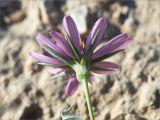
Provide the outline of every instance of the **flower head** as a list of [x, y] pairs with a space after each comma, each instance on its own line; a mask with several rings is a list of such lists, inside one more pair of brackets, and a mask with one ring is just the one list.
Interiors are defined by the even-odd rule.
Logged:
[[107, 61], [103, 61], [107, 58], [123, 50], [127, 47], [130, 41], [129, 35], [125, 34], [121, 34], [115, 37], [108, 42], [105, 43], [102, 47], [97, 50], [94, 49], [100, 44], [100, 43], [104, 33], [106, 30], [107, 24], [104, 18], [102, 18], [98, 19], [89, 34], [86, 40], [87, 41], [82, 41], [81, 38], [74, 21], [73, 20], [70, 16], [65, 16], [62, 24], [64, 29], [64, 33], [65, 37], [59, 33], [54, 31], [49, 32], [50, 37], [52, 38], [48, 38], [41, 34], [38, 34], [36, 37], [37, 42], [53, 57], [51, 57], [40, 54], [36, 52], [31, 52], [30, 55], [42, 63], [45, 64], [49, 65], [53, 67], [53, 69], [49, 70], [49, 73], [55, 75], [59, 74], [63, 74], [69, 71], [72, 73], [72, 76], [68, 82], [66, 88], [66, 95], [72, 95], [77, 89], [80, 84], [81, 80], [85, 77], [89, 78], [94, 77], [92, 73], [103, 74], [111, 74], [117, 71], [119, 67], [116, 63], [111, 62]]

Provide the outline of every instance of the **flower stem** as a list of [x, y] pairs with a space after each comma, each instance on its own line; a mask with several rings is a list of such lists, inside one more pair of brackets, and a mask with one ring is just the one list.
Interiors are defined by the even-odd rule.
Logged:
[[87, 103], [88, 110], [89, 112], [90, 120], [95, 120], [93, 111], [92, 107], [91, 98], [89, 94], [88, 80], [89, 79], [83, 79], [82, 82], [83, 87], [86, 99]]

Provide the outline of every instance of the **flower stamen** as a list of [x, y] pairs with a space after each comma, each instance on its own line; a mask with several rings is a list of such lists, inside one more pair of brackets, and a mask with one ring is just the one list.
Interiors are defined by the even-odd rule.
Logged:
[[83, 39], [82, 42], [82, 49], [85, 49], [85, 43]]

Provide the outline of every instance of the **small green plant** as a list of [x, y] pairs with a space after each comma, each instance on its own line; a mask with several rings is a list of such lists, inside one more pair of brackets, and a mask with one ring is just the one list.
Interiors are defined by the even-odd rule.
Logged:
[[62, 110], [61, 115], [62, 120], [83, 120], [81, 116], [74, 115], [72, 112], [74, 105], [70, 105], [72, 106], [67, 106]]

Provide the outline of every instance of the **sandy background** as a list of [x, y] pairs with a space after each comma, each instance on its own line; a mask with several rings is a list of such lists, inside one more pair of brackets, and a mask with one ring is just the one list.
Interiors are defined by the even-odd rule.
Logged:
[[109, 59], [110, 60], [118, 63], [121, 66], [120, 73], [110, 76], [98, 76], [94, 84], [90, 87], [96, 120], [160, 120], [160, 0], [79, 0], [23, 0], [19, 1], [9, 0], [0, 0], [0, 13], [1, 17], [0, 24], [0, 120], [60, 120], [60, 112], [66, 104], [75, 104], [75, 114], [83, 116], [84, 120], [88, 120], [85, 98], [81, 87], [73, 97], [65, 97], [64, 92], [68, 77], [51, 79], [47, 72], [48, 68], [39, 65], [27, 54], [31, 51], [43, 51], [36, 42], [34, 37], [37, 33], [41, 32], [47, 35], [51, 29], [61, 30], [61, 22], [64, 15], [72, 15], [78, 26], [79, 31], [84, 39], [94, 22], [100, 17], [105, 17], [108, 22], [108, 27], [104, 39], [104, 41], [109, 39], [122, 32], [126, 32], [132, 37], [132, 43], [125, 51]]

